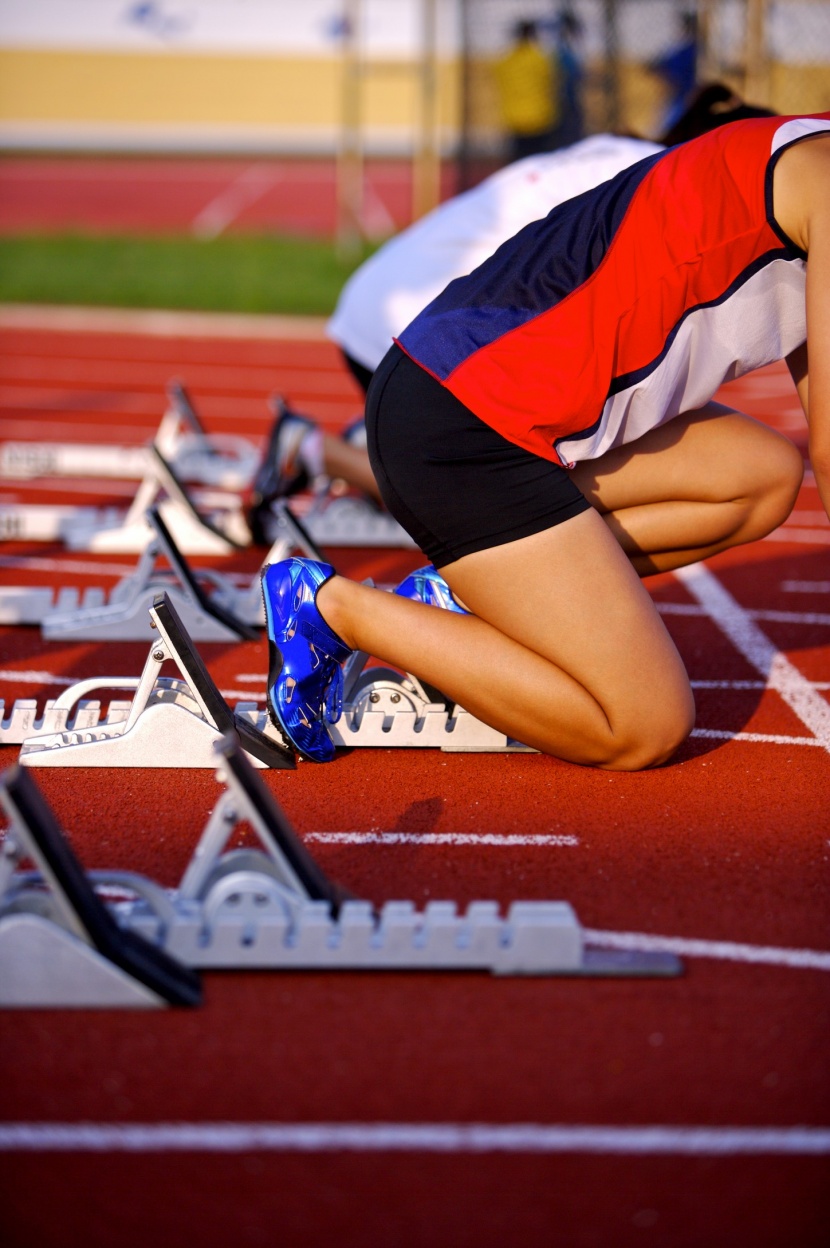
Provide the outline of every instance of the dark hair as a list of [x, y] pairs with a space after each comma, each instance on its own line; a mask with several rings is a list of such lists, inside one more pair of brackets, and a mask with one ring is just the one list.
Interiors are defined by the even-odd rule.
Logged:
[[724, 83], [709, 83], [700, 88], [684, 114], [658, 141], [667, 146], [673, 146], [699, 136], [732, 121], [777, 115], [771, 110], [747, 104]]
[[513, 31], [514, 38], [518, 40], [532, 40], [536, 38], [538, 33], [538, 27], [536, 21], [528, 19], [523, 19], [516, 22]]

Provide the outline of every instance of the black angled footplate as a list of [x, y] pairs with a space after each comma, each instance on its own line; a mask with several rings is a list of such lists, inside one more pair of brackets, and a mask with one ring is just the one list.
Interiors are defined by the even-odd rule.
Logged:
[[238, 549], [243, 549], [242, 545], [220, 529], [218, 526], [201, 514], [195, 505], [187, 489], [171, 465], [159, 449], [153, 442], [149, 449], [155, 464], [155, 468], [158, 479], [171, 498], [177, 499], [191, 514], [198, 524], [223, 541]]
[[232, 735], [226, 735], [215, 747], [223, 759], [224, 765], [238, 790], [242, 790], [244, 797], [256, 819], [256, 827], [264, 843], [276, 858], [283, 858], [297, 878], [308, 899], [313, 901], [324, 900], [331, 904], [333, 914], [337, 915], [343, 902], [354, 899], [354, 894], [327, 876], [292, 827], [286, 816], [261, 777], [238, 747]]
[[59, 894], [84, 938], [102, 957], [171, 1005], [198, 1006], [203, 998], [198, 974], [141, 937], [120, 927], [97, 895], [57, 824], [54, 815], [29, 772], [16, 765], [4, 775], [2, 782], [7, 798], [6, 805], [12, 808], [18, 822], [26, 830], [32, 854], [44, 877]]
[[148, 509], [147, 517], [158, 536], [165, 555], [173, 568], [205, 614], [215, 619], [244, 640], [258, 640], [261, 630], [240, 619], [230, 611], [213, 601], [201, 586], [184, 556], [179, 549], [157, 505]]
[[160, 593], [154, 598], [153, 609], [160, 626], [169, 637], [187, 677], [202, 699], [220, 733], [234, 732], [244, 749], [268, 767], [276, 769], [294, 769], [296, 765], [293, 751], [269, 738], [252, 724], [233, 712], [221, 694], [184, 627], [178, 614], [166, 594]]
[[191, 399], [188, 391], [184, 383], [177, 379], [173, 379], [168, 383], [167, 390], [169, 400], [174, 406], [179, 416], [189, 427], [192, 433], [207, 440], [207, 433]]

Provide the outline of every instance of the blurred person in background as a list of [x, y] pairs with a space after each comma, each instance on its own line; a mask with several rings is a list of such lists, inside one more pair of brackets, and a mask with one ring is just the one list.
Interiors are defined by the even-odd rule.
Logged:
[[535, 21], [521, 20], [514, 27], [514, 45], [495, 63], [494, 70], [502, 121], [508, 140], [508, 161], [514, 161], [550, 149], [558, 121], [559, 89], [558, 62], [542, 44], [539, 25]]
[[559, 86], [558, 122], [554, 131], [552, 148], [567, 146], [580, 140], [584, 133], [584, 109], [582, 99], [584, 69], [579, 47], [583, 32], [582, 21], [568, 8], [564, 8], [552, 23], [555, 44], [554, 53], [557, 62]]
[[679, 121], [693, 97], [697, 80], [698, 40], [698, 25], [696, 13], [686, 10], [679, 15], [681, 31], [679, 41], [661, 57], [651, 63], [650, 68], [664, 83], [668, 92], [668, 99], [665, 106], [661, 130], [668, 131]]

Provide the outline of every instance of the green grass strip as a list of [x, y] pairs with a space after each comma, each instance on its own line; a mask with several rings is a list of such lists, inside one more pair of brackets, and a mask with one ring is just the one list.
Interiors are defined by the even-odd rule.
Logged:
[[61, 235], [0, 238], [0, 302], [13, 302], [291, 314], [326, 315], [332, 311], [344, 282], [368, 251], [348, 263], [339, 257], [333, 243], [277, 236], [231, 235], [208, 241], [179, 237], [132, 237]]

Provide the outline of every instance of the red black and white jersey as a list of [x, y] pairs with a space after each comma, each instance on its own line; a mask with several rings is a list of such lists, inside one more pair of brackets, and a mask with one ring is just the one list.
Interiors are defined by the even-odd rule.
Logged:
[[778, 157], [793, 142], [830, 129], [830, 112], [809, 117], [763, 118], [731, 123], [697, 139], [645, 159], [601, 185], [556, 207], [548, 216], [525, 227], [469, 275], [455, 280], [399, 335], [399, 345], [479, 417], [511, 441], [544, 458], [570, 465], [631, 441], [677, 415], [704, 406], [722, 383], [785, 356], [806, 340], [806, 255], [779, 227], [773, 214], [773, 170]]

